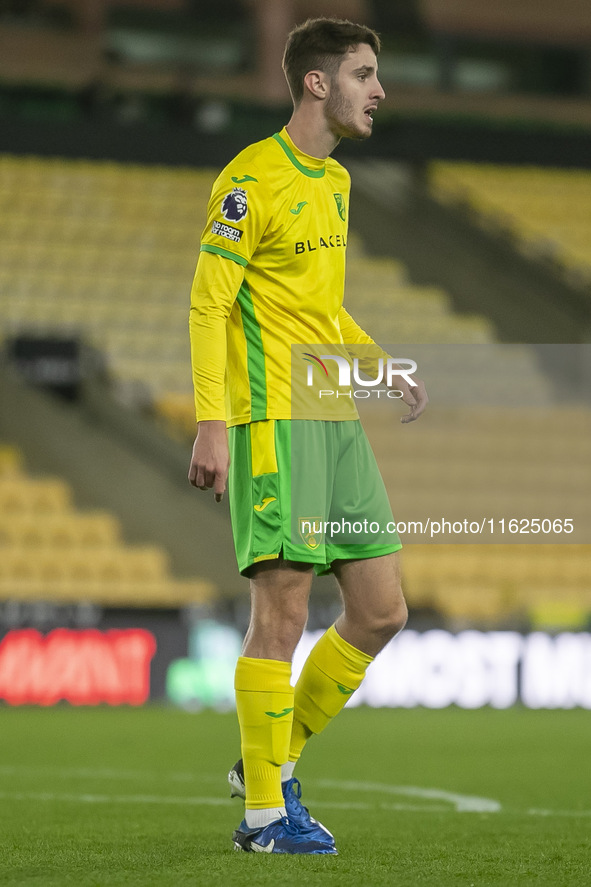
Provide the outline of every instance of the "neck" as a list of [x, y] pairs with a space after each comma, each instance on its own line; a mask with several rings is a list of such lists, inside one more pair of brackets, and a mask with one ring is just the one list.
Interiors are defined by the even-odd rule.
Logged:
[[295, 109], [289, 122], [286, 127], [290, 137], [298, 149], [311, 156], [320, 159], [326, 159], [332, 152], [341, 139], [331, 132], [324, 118], [319, 119], [311, 108], [306, 108], [303, 104]]

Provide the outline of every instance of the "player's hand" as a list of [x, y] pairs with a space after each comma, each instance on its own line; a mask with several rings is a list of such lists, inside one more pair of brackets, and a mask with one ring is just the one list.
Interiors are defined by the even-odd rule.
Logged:
[[396, 383], [398, 389], [403, 392], [402, 401], [410, 407], [409, 412], [402, 416], [400, 420], [404, 425], [418, 419], [425, 409], [429, 401], [424, 382], [414, 377], [410, 377], [416, 383], [412, 387], [403, 379]]
[[225, 421], [210, 420], [199, 423], [197, 436], [194, 442], [188, 477], [190, 483], [201, 490], [214, 489], [215, 502], [220, 502], [226, 489], [226, 484], [230, 461]]

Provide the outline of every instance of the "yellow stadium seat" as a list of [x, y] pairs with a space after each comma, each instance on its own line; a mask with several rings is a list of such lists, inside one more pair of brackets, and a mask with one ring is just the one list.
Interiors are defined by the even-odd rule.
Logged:
[[22, 453], [16, 447], [5, 444], [0, 444], [0, 477], [9, 477], [21, 474], [23, 463]]
[[23, 470], [23, 461], [18, 448], [0, 444], [0, 600], [33, 600], [59, 602], [87, 600], [101, 605], [170, 607], [205, 602], [212, 599], [215, 590], [211, 584], [199, 578], [180, 580], [171, 577], [167, 553], [157, 545], [128, 546], [122, 541], [119, 521], [106, 511], [78, 512], [73, 508], [71, 493], [67, 484], [58, 478], [31, 478]]
[[25, 511], [42, 513], [60, 512], [69, 510], [71, 499], [69, 488], [63, 481], [56, 479], [33, 480], [24, 477], [22, 478], [0, 478], [0, 507], [6, 512], [21, 512]]
[[591, 173], [586, 170], [543, 169], [523, 167], [497, 167], [486, 164], [478, 165], [459, 163], [434, 163], [431, 168], [431, 182], [434, 193], [445, 200], [463, 199], [468, 201], [483, 214], [495, 217], [523, 240], [536, 243], [541, 252], [551, 251], [568, 265], [591, 276], [591, 251], [589, 247], [589, 220], [591, 216]]

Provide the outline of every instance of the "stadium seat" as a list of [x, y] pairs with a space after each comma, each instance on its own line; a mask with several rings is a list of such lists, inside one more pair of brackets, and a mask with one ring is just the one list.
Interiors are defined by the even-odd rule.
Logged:
[[13, 476], [21, 474], [23, 463], [23, 457], [19, 450], [15, 447], [8, 445], [0, 444], [0, 478]]
[[111, 606], [137, 606], [172, 607], [210, 601], [213, 591], [211, 584], [198, 578], [178, 580], [171, 575], [167, 554], [162, 548], [152, 545], [128, 546], [122, 539], [119, 521], [107, 511], [79, 512], [73, 507], [71, 490], [61, 479], [32, 478], [23, 469], [23, 458], [18, 448], [0, 444], [0, 600], [35, 600], [57, 602], [82, 600]]
[[[104, 350], [113, 382], [127, 393], [137, 389], [156, 400], [156, 409], [170, 397], [192, 397], [188, 358], [187, 307], [209, 192], [216, 172], [100, 162], [4, 156], [0, 157], [0, 178], [7, 197], [2, 212], [5, 240], [0, 258], [0, 276], [6, 292], [6, 311], [0, 323], [0, 336], [20, 330], [76, 332]], [[488, 342], [494, 335], [485, 321], [453, 316], [447, 295], [435, 287], [412, 287], [403, 264], [389, 258], [367, 257], [353, 231], [350, 240], [347, 286], [349, 303], [361, 325], [383, 331], [383, 340], [403, 341]], [[195, 427], [187, 408], [186, 420], [173, 419], [175, 432]], [[395, 322], [384, 324], [383, 304], [396, 304]], [[163, 418], [171, 412], [164, 407]]]
[[[185, 441], [194, 435], [195, 423], [187, 328], [188, 298], [208, 196], [215, 172], [101, 162], [2, 156], [0, 160], [2, 243], [0, 254], [0, 285], [4, 294], [0, 338], [24, 329], [76, 331], [105, 352], [107, 369], [119, 391], [151, 404], [170, 433]], [[459, 414], [447, 412], [441, 422], [430, 408], [428, 433], [417, 424], [394, 437], [381, 412], [363, 414], [397, 517], [413, 510], [426, 515], [436, 501], [454, 512], [478, 512], [484, 494], [494, 517], [506, 516], [517, 496], [535, 512], [542, 503], [563, 513], [564, 496], [581, 508], [589, 481], [589, 413], [565, 410], [519, 420], [520, 437], [498, 432], [511, 405], [503, 398], [499, 414], [475, 411], [454, 430]], [[91, 599], [114, 599], [124, 589], [128, 599], [190, 594], [190, 582], [181, 592], [157, 555], [127, 553], [113, 516], [87, 515], [78, 520], [67, 488], [59, 481], [37, 480], [18, 474], [18, 456], [0, 456], [0, 545], [20, 552], [14, 565], [32, 595], [47, 593], [50, 576], [54, 594], [77, 595], [82, 582]], [[509, 376], [521, 378], [514, 405], [544, 403], [546, 384], [525, 354], [516, 353], [514, 368], [489, 370], [494, 355], [495, 329], [483, 318], [454, 315], [448, 294], [436, 287], [414, 286], [400, 261], [366, 255], [359, 237], [350, 232], [345, 304], [360, 325], [386, 343], [470, 343], [488, 346], [477, 350], [482, 359], [467, 380], [460, 362], [449, 382], [474, 400], [481, 395], [485, 378], [492, 404], [507, 391]], [[489, 621], [496, 606], [517, 614], [552, 587], [568, 589], [578, 600], [589, 593], [590, 582], [584, 556], [545, 558], [539, 545], [526, 552], [511, 544], [493, 556], [496, 546], [470, 546], [464, 557], [453, 546], [405, 546], [405, 581], [411, 603], [443, 602], [457, 584], [458, 597], [476, 618], [476, 605], [468, 599], [480, 587], [489, 590], [480, 611]], [[434, 164], [431, 185], [444, 200], [461, 196], [485, 212], [505, 212], [503, 218], [522, 238], [555, 238], [572, 257], [589, 255], [589, 174], [462, 164]], [[32, 548], [70, 552], [61, 564], [48, 560], [45, 577], [29, 574], [22, 552]], [[564, 426], [572, 430], [568, 461], [563, 459]], [[503, 471], [491, 479], [491, 459], [503, 459]], [[420, 465], [420, 481], [413, 471], [400, 472], [400, 465]], [[464, 605], [449, 603], [446, 612], [456, 615]], [[72, 561], [73, 550], [84, 551], [89, 557]], [[427, 373], [437, 381], [437, 366]]]
[[62, 512], [69, 509], [71, 500], [70, 490], [64, 482], [58, 479], [33, 480], [26, 477], [1, 477], [0, 482], [0, 507], [5, 513], [32, 512], [39, 514]]
[[531, 244], [541, 255], [549, 254], [591, 278], [590, 220], [591, 216], [591, 172], [584, 170], [543, 169], [534, 167], [499, 167], [488, 164], [479, 164], [438, 162], [431, 165], [430, 174], [432, 191], [442, 200], [462, 200], [469, 203], [481, 214], [494, 218], [523, 242]]
[[87, 513], [57, 513], [46, 515], [41, 519], [36, 511], [0, 516], [0, 542], [16, 546], [58, 548], [93, 547], [109, 546], [118, 543], [120, 535], [119, 522], [110, 514], [105, 512]]

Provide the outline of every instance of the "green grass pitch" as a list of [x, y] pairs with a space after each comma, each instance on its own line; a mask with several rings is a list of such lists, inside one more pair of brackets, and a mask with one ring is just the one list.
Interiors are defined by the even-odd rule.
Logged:
[[234, 715], [208, 712], [193, 715], [162, 707], [138, 709], [14, 709], [0, 708], [0, 884], [75, 887], [221, 885], [380, 885], [466, 885], [549, 885], [553, 887], [590, 884], [591, 770], [591, 713], [580, 711], [477, 710], [348, 710], [309, 744], [298, 767], [306, 804], [336, 835], [339, 857], [276, 857], [233, 852], [230, 836], [242, 817], [242, 803], [230, 799], [224, 776], [238, 755], [238, 732]]

